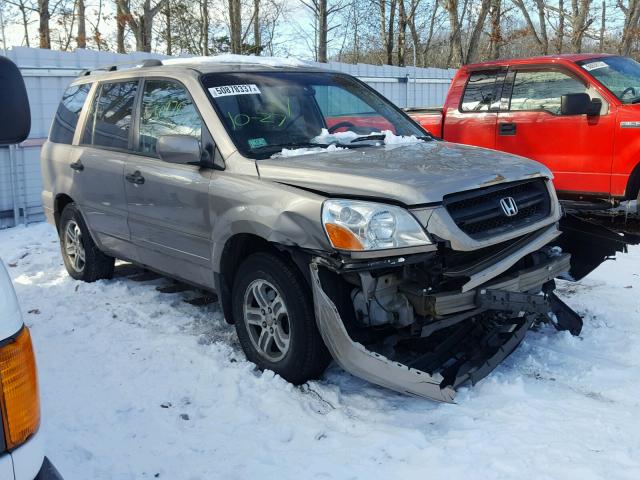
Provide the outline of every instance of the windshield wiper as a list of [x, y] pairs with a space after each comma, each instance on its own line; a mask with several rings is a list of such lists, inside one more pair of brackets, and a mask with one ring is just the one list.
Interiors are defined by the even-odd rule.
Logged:
[[[357, 137], [350, 141], [351, 143], [358, 142], [374, 140], [385, 140], [386, 136], [385, 134], [373, 134]], [[417, 139], [425, 141], [429, 141], [434, 139], [433, 135], [427, 134], [429, 135], [416, 136]]]
[[350, 140], [350, 143], [362, 142], [363, 141], [383, 140], [387, 137], [386, 136], [385, 134], [370, 134], [372, 135], [368, 135], [357, 137], [352, 140]]

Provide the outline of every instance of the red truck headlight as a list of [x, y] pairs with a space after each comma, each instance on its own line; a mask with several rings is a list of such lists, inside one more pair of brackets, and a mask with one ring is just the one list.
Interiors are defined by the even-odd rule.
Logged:
[[0, 410], [6, 446], [7, 450], [12, 450], [23, 443], [38, 430], [40, 422], [40, 410], [36, 363], [30, 335], [28, 328], [24, 326], [18, 334], [6, 344], [0, 344]]

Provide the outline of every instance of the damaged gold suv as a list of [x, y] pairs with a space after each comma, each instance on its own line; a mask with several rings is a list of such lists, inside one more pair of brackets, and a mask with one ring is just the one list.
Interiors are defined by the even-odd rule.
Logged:
[[145, 62], [135, 68], [85, 72], [66, 90], [42, 153], [43, 197], [48, 218], [59, 230], [63, 259], [70, 275], [87, 282], [110, 277], [117, 257], [217, 293], [226, 320], [234, 324], [247, 359], [297, 384], [321, 374], [332, 358], [347, 371], [393, 390], [451, 402], [457, 385], [484, 377], [518, 345], [533, 322], [546, 321], [578, 333], [582, 320], [553, 295], [555, 277], [569, 270], [569, 256], [553, 246], [561, 213], [548, 170], [540, 164], [503, 153], [433, 140], [400, 110], [362, 82], [348, 75], [302, 66], [220, 61], [213, 58]]

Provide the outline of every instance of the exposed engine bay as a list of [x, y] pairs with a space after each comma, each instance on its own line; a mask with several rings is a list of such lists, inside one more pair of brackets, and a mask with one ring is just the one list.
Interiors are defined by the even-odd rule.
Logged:
[[[547, 245], [529, 253], [526, 247], [532, 243], [532, 236], [525, 236], [513, 241], [470, 252], [456, 252], [442, 244], [436, 251], [384, 260], [360, 261], [320, 257], [312, 258], [311, 271], [317, 319], [320, 331], [334, 358], [343, 368], [371, 381], [402, 392], [450, 402], [457, 387], [468, 381], [475, 383], [489, 373], [518, 346], [531, 326], [538, 322], [550, 323], [577, 336], [582, 328], [582, 319], [554, 295], [554, 279], [570, 269], [570, 256], [557, 247]], [[511, 267], [491, 274], [491, 270], [502, 258], [511, 258]], [[481, 283], [472, 281], [480, 274]]]

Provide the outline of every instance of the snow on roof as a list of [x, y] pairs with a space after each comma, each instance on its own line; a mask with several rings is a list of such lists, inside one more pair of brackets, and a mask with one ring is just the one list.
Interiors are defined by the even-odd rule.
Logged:
[[186, 57], [174, 58], [163, 60], [163, 65], [201, 64], [201, 65], [226, 63], [235, 64], [247, 64], [268, 66], [275, 67], [310, 67], [314, 64], [299, 59], [291, 58], [247, 55], [227, 54], [220, 55], [195, 57]]

